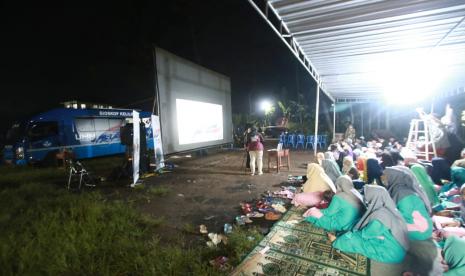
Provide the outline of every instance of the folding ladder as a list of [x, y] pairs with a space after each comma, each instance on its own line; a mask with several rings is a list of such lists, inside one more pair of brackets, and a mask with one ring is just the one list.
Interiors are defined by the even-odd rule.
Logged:
[[[432, 135], [430, 126], [428, 125], [428, 121], [423, 119], [412, 119], [410, 126], [409, 134], [407, 140], [406, 147], [414, 152], [419, 160], [431, 161], [431, 153], [435, 157], [437, 157], [435, 142]], [[422, 144], [424, 145], [424, 150], [421, 150]], [[432, 147], [431, 151], [429, 147], [430, 143]]]

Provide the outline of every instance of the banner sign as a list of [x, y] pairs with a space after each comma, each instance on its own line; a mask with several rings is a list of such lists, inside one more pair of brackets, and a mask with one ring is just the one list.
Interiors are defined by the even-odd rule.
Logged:
[[139, 178], [139, 174], [140, 152], [140, 123], [139, 112], [133, 110], [133, 161], [132, 159], [133, 167], [133, 184], [130, 186], [134, 187]]
[[162, 140], [161, 135], [160, 120], [159, 116], [153, 115], [151, 116], [152, 122], [152, 129], [154, 145], [154, 149], [156, 166], [156, 170], [158, 170], [164, 167], [164, 156], [163, 151]]

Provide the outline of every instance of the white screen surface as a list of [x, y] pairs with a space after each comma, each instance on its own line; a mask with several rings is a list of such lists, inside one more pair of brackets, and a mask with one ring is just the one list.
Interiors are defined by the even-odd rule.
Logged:
[[179, 144], [182, 145], [204, 142], [223, 140], [223, 110], [222, 105], [201, 102], [182, 99], [176, 99], [177, 124], [178, 128]]

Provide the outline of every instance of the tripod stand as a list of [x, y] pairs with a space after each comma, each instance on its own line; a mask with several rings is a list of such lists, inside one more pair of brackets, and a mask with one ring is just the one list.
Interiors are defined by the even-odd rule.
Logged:
[[241, 169], [243, 169], [245, 174], [248, 174], [250, 169], [251, 168], [247, 168], [247, 161], [249, 161], [249, 155], [248, 151], [245, 151], [245, 154], [243, 158], [242, 157], [242, 162]]
[[73, 181], [73, 179], [77, 177], [79, 181], [78, 182], [78, 190], [81, 190], [83, 184], [86, 186], [94, 187], [97, 185], [95, 185], [93, 180], [89, 174], [89, 173], [81, 162], [77, 161], [74, 162], [74, 161], [70, 159], [66, 161], [68, 163], [69, 169], [69, 175], [68, 179], [67, 188], [69, 191], [71, 188], [71, 184]]

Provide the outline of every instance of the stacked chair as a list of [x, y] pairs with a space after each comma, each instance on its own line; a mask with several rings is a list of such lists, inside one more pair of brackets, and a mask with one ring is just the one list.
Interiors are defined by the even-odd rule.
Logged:
[[[279, 141], [285, 148], [296, 149], [300, 148], [303, 149], [313, 149], [314, 147], [315, 136], [310, 134], [306, 135], [301, 133], [297, 134], [288, 134], [282, 133], [279, 137]], [[317, 148], [322, 149], [326, 148], [328, 146], [327, 139], [327, 135], [317, 135], [316, 140], [317, 144]]]

